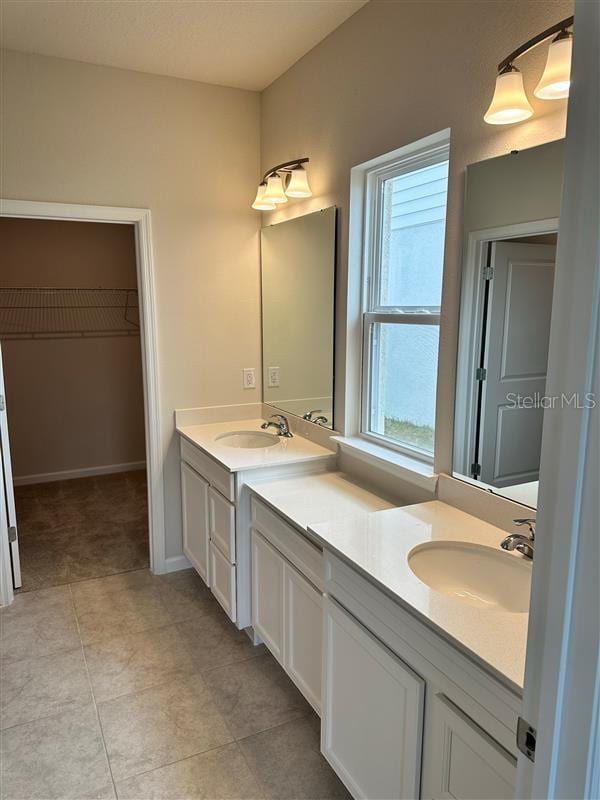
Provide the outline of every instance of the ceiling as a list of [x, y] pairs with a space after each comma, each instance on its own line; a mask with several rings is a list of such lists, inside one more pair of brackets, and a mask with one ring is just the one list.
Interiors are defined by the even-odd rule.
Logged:
[[1, 25], [0, 41], [3, 47], [16, 50], [254, 90], [263, 89], [367, 2], [367, 0], [1, 0]]

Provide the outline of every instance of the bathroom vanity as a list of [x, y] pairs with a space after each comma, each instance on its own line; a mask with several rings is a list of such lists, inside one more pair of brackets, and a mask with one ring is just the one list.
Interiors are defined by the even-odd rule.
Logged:
[[[431, 464], [426, 476], [410, 457], [402, 469], [408, 496], [392, 503], [340, 471], [333, 425], [333, 296], [335, 212], [331, 209], [262, 229], [263, 393], [266, 403], [254, 417], [242, 417], [243, 407], [218, 408], [178, 413], [177, 428], [180, 435], [184, 552], [234, 623], [266, 646], [321, 719], [321, 752], [355, 799], [493, 800], [514, 797], [516, 773], [516, 739], [524, 671], [532, 561], [499, 548], [507, 532], [436, 498], [437, 477]], [[471, 441], [473, 402], [462, 401], [459, 388], [456, 447], [468, 469], [476, 460]], [[474, 360], [482, 324], [468, 335], [469, 373], [463, 384], [473, 386], [486, 375]], [[263, 418], [276, 411], [289, 415], [293, 438], [265, 432]], [[305, 303], [281, 304], [281, 284]], [[489, 497], [472, 487], [480, 513]], [[314, 280], [306, 280], [305, 264], [316, 266]], [[507, 452], [515, 451], [507, 435], [501, 444]], [[477, 288], [490, 294], [488, 276]], [[532, 515], [515, 506], [513, 517]], [[534, 475], [536, 442], [530, 442]], [[385, 464], [395, 476], [393, 456]], [[373, 480], [366, 467], [357, 473]], [[288, 419], [278, 433], [288, 432]]]
[[398, 508], [337, 471], [334, 453], [298, 435], [265, 447], [242, 445], [260, 443], [260, 419], [180, 426], [185, 553], [238, 628], [248, 628], [255, 642], [263, 642], [322, 719], [322, 752], [354, 798], [505, 798], [513, 796], [516, 767], [516, 734], [525, 656], [531, 563], [517, 554], [504, 552], [498, 547], [506, 532], [437, 500]]
[[299, 436], [288, 439], [260, 431], [261, 418], [222, 423], [177, 425], [180, 441], [180, 460], [182, 493], [183, 551], [230, 618], [241, 630], [251, 625], [250, 578], [249, 499], [246, 483], [248, 479], [267, 478], [275, 473], [282, 475], [331, 469], [336, 459], [332, 451]]
[[513, 797], [516, 767], [516, 733], [525, 654], [530, 565], [497, 549], [504, 532], [441, 502], [435, 501], [311, 527], [311, 534], [323, 545], [325, 578], [322, 715], [322, 752], [355, 797], [506, 798]]
[[[345, 515], [335, 494], [334, 475], [281, 480], [252, 486], [252, 581], [253, 627], [322, 719], [322, 752], [355, 798], [512, 798], [516, 771], [516, 731], [523, 674], [531, 567], [523, 558], [503, 553], [498, 546], [506, 533], [439, 501], [385, 510], [356, 509]], [[307, 525], [305, 534], [300, 503], [313, 508], [328, 490], [327, 480], [331, 480], [332, 520]]]

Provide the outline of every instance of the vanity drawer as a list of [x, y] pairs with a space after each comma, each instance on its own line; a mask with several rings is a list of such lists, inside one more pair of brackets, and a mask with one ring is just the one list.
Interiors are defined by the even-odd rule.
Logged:
[[236, 622], [236, 567], [230, 564], [211, 540], [210, 547], [210, 584], [212, 593], [221, 605], [231, 620]]
[[322, 592], [324, 582], [323, 575], [323, 552], [305, 537], [284, 521], [259, 500], [252, 498], [252, 527], [256, 529], [314, 584]]
[[211, 486], [208, 491], [209, 497], [209, 512], [210, 538], [231, 564], [235, 564], [235, 506], [219, 493], [216, 489]]
[[225, 497], [231, 501], [235, 500], [235, 488], [234, 475], [206, 454], [199, 448], [193, 445], [181, 436], [180, 441], [180, 453], [182, 460], [186, 462], [200, 474]]

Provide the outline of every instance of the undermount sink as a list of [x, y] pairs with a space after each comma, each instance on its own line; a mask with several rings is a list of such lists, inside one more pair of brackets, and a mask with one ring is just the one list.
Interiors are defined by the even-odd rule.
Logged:
[[409, 552], [408, 561], [410, 568], [419, 579], [436, 591], [470, 605], [484, 609], [507, 611], [515, 613], [526, 613], [529, 609], [531, 574], [531, 564], [519, 558], [487, 546], [462, 542], [430, 542], [417, 546]]
[[214, 439], [227, 446], [237, 448], [250, 449], [265, 448], [274, 446], [279, 443], [279, 436], [268, 433], [257, 431], [234, 431], [221, 434]]

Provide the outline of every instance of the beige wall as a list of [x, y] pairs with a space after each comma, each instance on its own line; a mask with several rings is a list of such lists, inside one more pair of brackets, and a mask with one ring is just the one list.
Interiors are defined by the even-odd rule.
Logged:
[[[103, 336], [86, 338], [51, 338], [3, 339], [2, 346], [14, 476], [18, 478], [60, 472], [145, 461], [144, 418], [140, 342], [139, 336]], [[137, 288], [134, 229], [131, 225], [120, 225], [0, 218], [0, 287], [105, 288]]]
[[174, 408], [259, 400], [259, 391], [242, 391], [242, 367], [259, 366], [259, 317], [258, 214], [250, 208], [259, 169], [259, 96], [252, 92], [8, 51], [3, 56], [2, 121], [3, 156], [2, 195], [9, 198], [150, 208], [151, 212], [157, 307], [162, 426], [167, 540], [167, 557], [181, 554], [181, 527], [178, 455], [174, 432]]
[[566, 101], [544, 103], [533, 98], [532, 90], [543, 68], [546, 48], [540, 48], [521, 59], [526, 85], [536, 113], [531, 120], [515, 126], [499, 127], [486, 125], [481, 118], [491, 99], [497, 63], [523, 41], [572, 12], [571, 0], [532, 2], [525, 0], [473, 0], [469, 2], [372, 0], [270, 86], [262, 95], [262, 170], [291, 158], [309, 156], [310, 181], [315, 195], [307, 201], [295, 201], [265, 218], [265, 224], [335, 204], [339, 207], [338, 340], [336, 358], [336, 419], [341, 425], [344, 404], [345, 340], [349, 183], [351, 167], [449, 126], [452, 132], [445, 271], [443, 295], [436, 465], [439, 471], [451, 471], [455, 371], [461, 261], [463, 180], [466, 164], [564, 137]]

